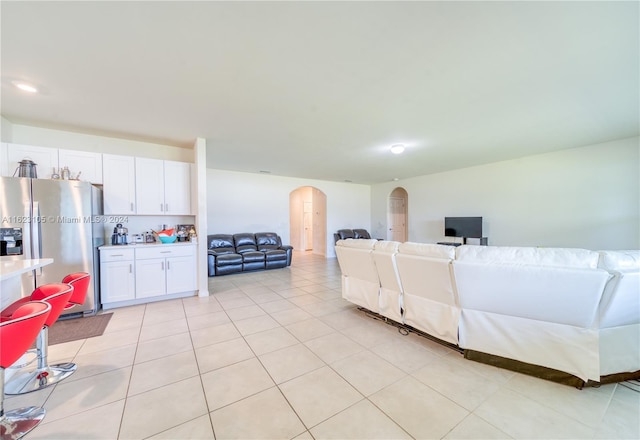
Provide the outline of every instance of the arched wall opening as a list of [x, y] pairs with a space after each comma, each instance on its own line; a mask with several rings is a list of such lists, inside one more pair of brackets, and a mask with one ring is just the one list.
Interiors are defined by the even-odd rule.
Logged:
[[396, 187], [390, 194], [388, 198], [387, 209], [387, 239], [393, 241], [404, 242], [408, 241], [408, 193], [403, 187]]
[[324, 192], [312, 186], [306, 186], [298, 188], [290, 193], [290, 241], [295, 250], [309, 252], [327, 257], [327, 231], [326, 196]]

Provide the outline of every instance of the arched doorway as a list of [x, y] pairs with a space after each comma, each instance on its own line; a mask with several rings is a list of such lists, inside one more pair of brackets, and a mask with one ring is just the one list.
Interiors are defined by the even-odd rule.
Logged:
[[391, 193], [388, 199], [388, 206], [387, 210], [388, 224], [387, 239], [393, 241], [404, 242], [408, 240], [408, 192], [403, 188], [397, 186]]
[[320, 190], [314, 187], [308, 186], [298, 188], [290, 193], [290, 241], [295, 250], [306, 251], [326, 257], [327, 237], [326, 226], [327, 222], [326, 217], [326, 195]]

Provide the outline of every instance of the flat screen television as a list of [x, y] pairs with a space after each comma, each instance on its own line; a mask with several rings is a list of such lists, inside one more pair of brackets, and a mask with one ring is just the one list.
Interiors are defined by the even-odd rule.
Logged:
[[482, 226], [482, 217], [445, 217], [445, 236], [450, 237], [481, 238], [483, 237]]

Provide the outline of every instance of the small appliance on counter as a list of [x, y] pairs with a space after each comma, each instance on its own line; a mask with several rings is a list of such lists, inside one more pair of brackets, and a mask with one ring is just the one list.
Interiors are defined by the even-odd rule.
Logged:
[[128, 229], [121, 224], [117, 224], [113, 232], [111, 239], [111, 245], [126, 245], [128, 242]]

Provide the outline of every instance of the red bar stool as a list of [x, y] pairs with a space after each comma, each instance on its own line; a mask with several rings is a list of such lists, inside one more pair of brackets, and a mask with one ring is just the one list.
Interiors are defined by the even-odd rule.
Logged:
[[26, 302], [40, 300], [47, 302], [51, 306], [51, 310], [36, 340], [36, 349], [38, 365], [34, 371], [20, 371], [10, 378], [5, 385], [5, 394], [14, 395], [35, 391], [56, 383], [71, 375], [78, 367], [72, 363], [62, 363], [49, 366], [47, 361], [48, 351], [48, 329], [58, 318], [71, 297], [74, 288], [67, 284], [53, 283], [43, 285], [35, 289], [30, 296], [15, 302], [0, 313], [1, 319], [11, 318], [19, 306]]
[[77, 272], [65, 276], [61, 282], [73, 286], [74, 288], [72, 295], [64, 309], [65, 310], [71, 309], [77, 305], [82, 305], [85, 301], [87, 292], [91, 279], [89, 273], [83, 272]]
[[42, 301], [31, 301], [24, 303], [14, 311], [12, 318], [0, 318], [0, 438], [4, 440], [21, 438], [38, 425], [45, 415], [45, 409], [40, 407], [26, 407], [4, 412], [4, 383], [5, 369], [17, 361], [29, 348], [40, 332], [51, 310], [51, 305]]

